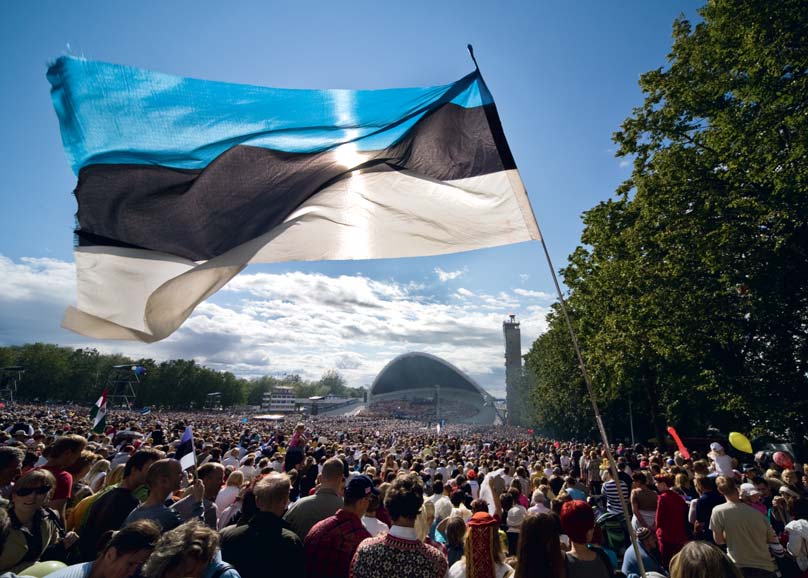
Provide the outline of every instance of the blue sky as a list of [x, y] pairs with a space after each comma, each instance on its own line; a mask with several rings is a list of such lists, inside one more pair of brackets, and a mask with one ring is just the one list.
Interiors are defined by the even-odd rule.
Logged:
[[296, 372], [313, 379], [332, 367], [343, 373], [351, 385], [368, 385], [377, 371], [395, 355], [408, 351], [429, 351], [473, 374], [490, 392], [501, 396], [504, 385], [502, 319], [515, 312], [522, 321], [524, 351], [544, 328], [544, 314], [552, 301], [553, 283], [538, 244], [531, 243], [446, 256], [398, 260], [254, 265], [198, 310], [178, 332], [162, 343], [97, 342], [59, 328], [62, 310], [75, 300], [72, 242], [75, 178], [64, 155], [45, 77], [46, 63], [64, 53], [198, 78], [290, 88], [377, 88], [438, 85], [454, 81], [474, 68], [464, 46], [472, 42], [484, 77], [496, 101], [507, 137], [557, 269], [580, 241], [580, 213], [612, 195], [617, 185], [631, 173], [627, 160], [615, 158], [611, 135], [643, 98], [636, 83], [641, 73], [664, 65], [670, 48], [672, 22], [680, 13], [694, 19], [701, 2], [632, 0], [560, 2], [411, 1], [407, 3], [302, 1], [186, 2], [52, 2], [5, 1], [1, 7], [3, 65], [0, 118], [3, 127], [0, 196], [0, 344], [45, 341], [163, 359], [178, 356], [247, 376]]

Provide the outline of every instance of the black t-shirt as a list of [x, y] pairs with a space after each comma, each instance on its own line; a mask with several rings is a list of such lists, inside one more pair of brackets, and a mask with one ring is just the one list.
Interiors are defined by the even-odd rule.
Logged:
[[90, 508], [85, 524], [81, 530], [78, 545], [82, 561], [91, 561], [96, 559], [98, 552], [97, 545], [100, 538], [107, 530], [119, 530], [129, 513], [138, 506], [139, 502], [130, 490], [118, 487], [109, 491], [97, 499]]

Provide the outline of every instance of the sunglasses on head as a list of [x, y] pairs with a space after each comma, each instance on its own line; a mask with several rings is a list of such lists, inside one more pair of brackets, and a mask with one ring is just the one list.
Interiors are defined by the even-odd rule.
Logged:
[[40, 487], [21, 488], [15, 490], [16, 495], [21, 497], [25, 497], [35, 493], [39, 495], [45, 495], [51, 490], [51, 486], [38, 486]]

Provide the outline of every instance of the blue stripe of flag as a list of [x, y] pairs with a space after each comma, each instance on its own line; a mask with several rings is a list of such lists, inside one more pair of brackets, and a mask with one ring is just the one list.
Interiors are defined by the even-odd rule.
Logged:
[[359, 151], [380, 150], [396, 142], [424, 115], [449, 101], [467, 109], [494, 102], [477, 70], [452, 84], [436, 87], [375, 90], [318, 90], [284, 89], [225, 83], [179, 77], [125, 66], [61, 56], [50, 67], [47, 75], [52, 87], [52, 98], [60, 123], [63, 143], [74, 172], [89, 164], [150, 164], [187, 169], [201, 169], [226, 150], [237, 145], [248, 145], [295, 153], [322, 152], [353, 141]]

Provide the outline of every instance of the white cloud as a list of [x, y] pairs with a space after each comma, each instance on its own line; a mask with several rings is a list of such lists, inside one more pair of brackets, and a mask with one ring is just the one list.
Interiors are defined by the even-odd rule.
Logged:
[[632, 165], [632, 161], [629, 159], [624, 158], [620, 160], [619, 165], [620, 168], [626, 168]]
[[18, 264], [4, 256], [0, 255], [0, 276], [3, 280], [3, 289], [0, 293], [0, 299], [8, 301], [28, 301], [41, 298], [54, 299], [67, 303], [75, 298], [75, 268], [73, 264], [49, 258], [35, 258], [23, 257]]
[[469, 270], [466, 267], [461, 270], [451, 271], [445, 271], [438, 267], [434, 269], [435, 274], [437, 275], [440, 282], [444, 283], [448, 281], [453, 280], [461, 276]]
[[514, 293], [520, 296], [532, 298], [546, 300], [550, 300], [554, 298], [552, 294], [540, 291], [535, 291], [518, 288], [514, 289]]
[[523, 273], [519, 275], [520, 279], [521, 282], [523, 283], [527, 282], [530, 276], [529, 274]]
[[[408, 351], [422, 351], [438, 355], [476, 378], [483, 386], [498, 396], [504, 384], [502, 322], [510, 312], [520, 315], [524, 351], [543, 330], [547, 308], [534, 301], [524, 308], [512, 294], [501, 290], [493, 294], [479, 293], [463, 287], [448, 295], [411, 281], [375, 279], [360, 275], [329, 276], [319, 273], [243, 273], [232, 280], [222, 292], [200, 305], [178, 331], [164, 341], [153, 344], [130, 342], [99, 342], [65, 331], [58, 326], [65, 306], [75, 302], [74, 264], [51, 259], [20, 259], [18, 263], [0, 255], [0, 269], [6, 289], [0, 296], [0, 343], [20, 343], [46, 341], [74, 346], [93, 346], [106, 353], [116, 352], [155, 359], [188, 358], [215, 369], [226, 370], [248, 377], [297, 373], [307, 379], [317, 379], [328, 369], [338, 369], [352, 386], [369, 385], [379, 370], [395, 356]], [[535, 297], [536, 291], [521, 297]]]

